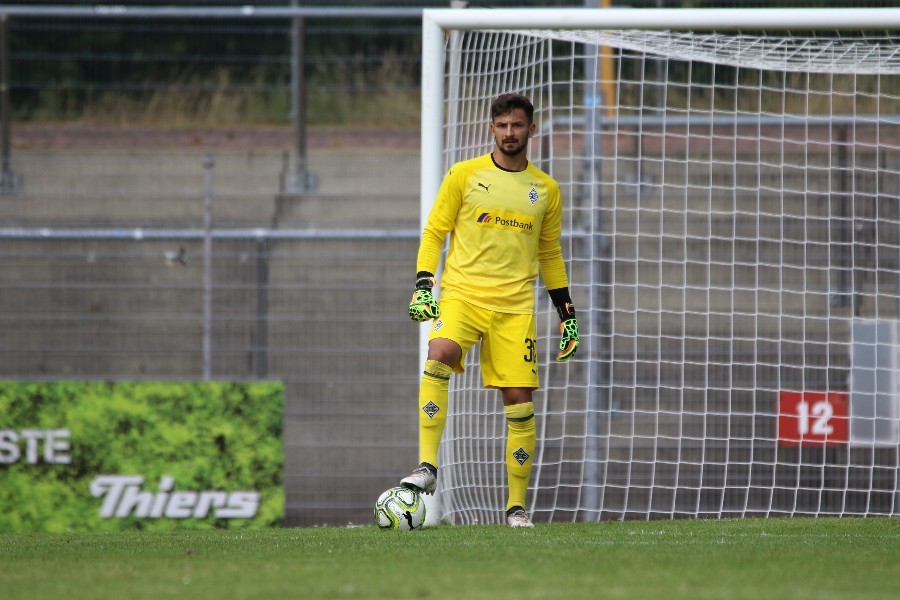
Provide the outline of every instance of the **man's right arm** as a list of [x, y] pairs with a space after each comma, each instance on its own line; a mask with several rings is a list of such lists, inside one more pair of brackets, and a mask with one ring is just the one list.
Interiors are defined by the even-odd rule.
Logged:
[[457, 189], [459, 172], [455, 178], [452, 168], [444, 179], [423, 231], [416, 262], [417, 268], [415, 289], [409, 308], [409, 315], [415, 321], [421, 322], [437, 318], [440, 314], [440, 308], [432, 292], [435, 282], [435, 275], [440, 259], [442, 247], [447, 234], [451, 231], [461, 204], [461, 195]]
[[436, 273], [439, 264], [442, 248], [447, 235], [453, 228], [462, 202], [461, 179], [463, 175], [455, 166], [445, 175], [433, 205], [429, 213], [423, 232], [417, 257], [416, 266], [417, 272], [425, 271], [431, 273]]

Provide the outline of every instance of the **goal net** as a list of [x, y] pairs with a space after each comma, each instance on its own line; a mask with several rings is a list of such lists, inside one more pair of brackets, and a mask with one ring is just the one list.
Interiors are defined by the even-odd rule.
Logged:
[[[534, 100], [538, 133], [530, 145], [530, 159], [560, 182], [564, 199], [563, 249], [581, 330], [581, 347], [571, 363], [557, 365], [558, 320], [541, 281], [536, 287], [542, 388], [535, 393], [539, 437], [526, 508], [537, 522], [786, 515], [893, 515], [899, 513], [898, 450], [900, 436], [900, 37], [870, 28], [807, 32], [676, 31], [624, 29], [539, 29], [545, 13], [537, 13], [534, 28], [493, 30], [476, 27], [442, 29], [440, 86], [423, 82], [423, 129], [436, 122], [444, 129], [441, 165], [432, 171], [423, 157], [423, 193], [434, 189], [451, 163], [491, 151], [489, 105], [498, 93], [518, 90]], [[502, 522], [506, 496], [505, 423], [499, 391], [482, 389], [477, 346], [469, 355], [466, 372], [452, 381], [450, 415], [440, 452], [440, 495], [444, 520], [460, 524]], [[430, 102], [438, 105], [440, 120], [424, 113]], [[492, 11], [491, 24], [503, 24], [502, 11]], [[422, 132], [434, 144], [436, 131]]]

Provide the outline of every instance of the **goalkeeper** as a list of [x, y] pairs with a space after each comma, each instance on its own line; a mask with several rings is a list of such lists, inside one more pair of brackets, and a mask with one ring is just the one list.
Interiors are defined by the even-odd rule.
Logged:
[[[463, 372], [466, 352], [481, 340], [480, 363], [485, 387], [500, 389], [507, 421], [506, 459], [509, 489], [506, 511], [509, 527], [533, 527], [524, 507], [536, 442], [533, 390], [539, 387], [533, 285], [539, 270], [561, 320], [561, 339], [557, 361], [567, 361], [575, 354], [580, 339], [559, 240], [561, 231], [561, 196], [558, 184], [528, 161], [526, 149], [535, 131], [533, 103], [520, 94], [502, 94], [492, 102], [489, 129], [496, 145], [491, 153], [454, 165], [444, 178], [425, 227], [417, 257], [417, 276], [408, 315], [417, 322], [432, 321], [427, 355], [419, 391], [420, 465], [400, 484], [429, 494], [435, 491], [438, 466], [438, 450], [447, 416], [450, 374]], [[451, 239], [440, 284], [440, 302], [432, 293], [442, 245], [448, 233]]]

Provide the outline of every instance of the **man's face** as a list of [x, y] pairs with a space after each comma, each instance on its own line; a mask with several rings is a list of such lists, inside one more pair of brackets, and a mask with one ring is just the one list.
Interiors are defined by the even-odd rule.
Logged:
[[498, 149], [507, 156], [516, 156], [527, 148], [528, 140], [535, 132], [535, 123], [529, 124], [524, 109], [516, 108], [509, 113], [496, 116], [491, 123], [490, 128]]

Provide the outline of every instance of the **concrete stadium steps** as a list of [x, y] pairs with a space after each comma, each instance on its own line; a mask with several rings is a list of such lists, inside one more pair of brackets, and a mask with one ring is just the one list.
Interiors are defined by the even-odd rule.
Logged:
[[[686, 313], [684, 318], [690, 322], [697, 315], [709, 314], [714, 323], [724, 316], [740, 322], [742, 315], [773, 315], [823, 317], [835, 314], [829, 307], [832, 295], [829, 291], [829, 275], [817, 272], [806, 277], [797, 273], [798, 282], [786, 282], [783, 290], [755, 288], [756, 282], [761, 281], [760, 286], [770, 286], [764, 282], [781, 272], [752, 274], [754, 267], [741, 268], [722, 265], [712, 266], [696, 265], [691, 269], [695, 274], [693, 278], [686, 277], [675, 268], [661, 269], [657, 266], [639, 269], [637, 275], [625, 265], [617, 265], [626, 273], [620, 274], [618, 269], [611, 283], [614, 287], [613, 305], [627, 324], [629, 313], [640, 312], [642, 321], [645, 317], [654, 319], [654, 313], [673, 314]], [[765, 318], [760, 318], [756, 326], [765, 323]], [[719, 276], [706, 275], [718, 272]]]
[[[282, 374], [297, 374], [299, 363], [316, 364], [351, 352], [361, 365], [372, 364], [366, 354], [382, 357], [410, 345], [403, 332], [415, 340], [418, 332], [405, 315], [416, 241], [396, 241], [333, 242], [312, 240], [296, 243], [278, 242], [269, 260], [268, 292], [263, 299], [258, 293], [259, 275], [255, 242], [216, 241], [214, 245], [213, 344], [213, 370], [235, 376], [255, 374], [255, 369], [237, 365], [267, 359], [271, 369], [281, 367]], [[202, 337], [202, 251], [197, 241], [41, 241], [9, 242], [6, 246], [9, 276], [2, 286], [2, 313], [15, 316], [0, 336], [4, 346], [23, 348], [54, 347], [56, 365], [35, 365], [40, 373], [66, 366], [65, 351], [115, 354], [116, 371], [145, 373], [153, 367], [136, 363], [134, 369], [120, 367], [133, 352], [181, 352], [199, 348]], [[184, 263], [167, 261], [164, 254], [184, 249]], [[267, 355], [254, 358], [262, 337], [267, 338]], [[197, 373], [195, 363], [192, 367], [175, 369], [176, 373]], [[362, 282], [369, 294], [356, 294]], [[388, 360], [381, 368], [391, 368]]]
[[149, 353], [146, 349], [131, 351], [120, 348], [114, 350], [104, 349], [93, 351], [86, 349], [63, 346], [55, 348], [35, 349], [3, 348], [3, 363], [0, 367], [0, 375], [13, 380], [24, 376], [30, 379], [123, 380], [197, 380], [202, 368], [202, 357], [199, 351], [168, 350]]
[[[364, 380], [381, 377], [399, 370], [399, 365], [407, 364], [400, 354], [381, 352], [369, 352], [367, 348], [354, 348], [347, 346], [333, 346], [329, 348], [311, 347], [316, 345], [315, 340], [308, 340], [304, 346], [287, 351], [269, 350], [268, 359], [270, 376], [277, 376], [295, 378], [312, 378], [330, 380], [358, 377]], [[408, 358], [417, 362], [417, 354], [410, 352]], [[411, 369], [406, 373], [411, 377], [415, 377], [416, 369]], [[290, 376], [284, 371], [290, 368]]]
[[[142, 324], [133, 322], [117, 326], [108, 322], [94, 324], [89, 328], [58, 326], [54, 332], [24, 326], [12, 328], [2, 336], [0, 350], [9, 356], [0, 366], [0, 373], [13, 379], [20, 373], [38, 373], [48, 376], [106, 379], [177, 379], [196, 380], [201, 376], [203, 364], [202, 348], [202, 331], [198, 322], [188, 324], [170, 321]], [[240, 380], [262, 376], [260, 364], [277, 364], [277, 355], [262, 353], [256, 348], [256, 331], [248, 330], [239, 335], [233, 332], [227, 335], [214, 332], [213, 340], [231, 345], [230, 349], [217, 348], [212, 354], [212, 375], [214, 379]], [[290, 361], [297, 360], [293, 354]]]
[[[661, 402], [659, 412], [650, 412], [650, 405], [643, 410], [620, 410], [612, 412], [609, 420], [601, 429], [608, 437], [608, 442], [601, 450], [602, 456], [611, 462], [627, 462], [632, 459], [642, 463], [676, 464], [680, 462], [699, 464], [705, 460], [715, 462], [715, 449], [727, 449], [736, 462], [751, 462], [751, 453], [774, 452], [772, 441], [777, 438], [775, 415], [762, 416], [758, 414], [740, 412], [741, 409], [723, 410], [714, 406], [709, 408], [710, 414], [667, 412]], [[761, 448], [753, 448], [749, 441], [755, 438]]]
[[[69, 151], [17, 151], [14, 169], [21, 179], [21, 191], [4, 197], [0, 205], [0, 218], [5, 223], [18, 226], [171, 227], [200, 227], [204, 213], [205, 179], [203, 152], [173, 151], [163, 153], [156, 151], [87, 151], [76, 153]], [[213, 160], [211, 191], [214, 198], [213, 219], [223, 223], [240, 222], [269, 224], [274, 210], [274, 198], [279, 189], [283, 158], [279, 152], [217, 154]]]
[[[728, 430], [772, 437], [771, 419], [749, 417], [778, 387], [825, 382], [846, 369], [849, 309], [829, 306], [837, 242], [827, 220], [838, 215], [839, 201], [820, 164], [806, 172], [774, 166], [751, 171], [728, 164], [641, 163], [622, 158], [602, 164], [604, 176], [618, 170], [620, 184], [603, 186], [603, 226], [614, 242], [614, 324], [609, 462], [602, 465], [611, 484], [604, 492], [611, 507], [628, 493], [628, 507], [668, 511], [670, 493], [647, 488], [651, 472], [669, 482], [674, 473], [634, 444], [658, 433], [661, 449], [682, 433], [700, 438]], [[375, 497], [402, 477], [416, 461], [416, 402], [419, 376], [418, 331], [405, 314], [418, 239], [319, 240], [215, 241], [213, 378], [285, 380], [286, 523], [290, 525], [369, 523]], [[0, 315], [6, 321], [0, 345], [4, 377], [197, 379], [202, 370], [202, 241], [41, 241], [4, 243], [5, 280], [0, 286]], [[418, 229], [418, 151], [336, 148], [312, 152], [309, 168], [318, 182], [317, 191], [300, 196], [282, 192], [288, 167], [280, 151], [215, 155], [213, 220], [225, 227]], [[199, 227], [203, 212], [203, 151], [176, 151], [163, 156], [32, 151], [32, 159], [17, 151], [15, 169], [22, 177], [23, 191], [0, 199], [3, 226]], [[879, 289], [896, 293], [896, 281], [865, 282], [870, 314], [895, 315], [897, 310]], [[879, 231], [879, 264], [897, 264], [897, 233], [888, 231], [897, 215], [889, 212]], [[854, 198], [864, 217], [876, 201], [873, 183], [862, 177]], [[577, 187], [563, 193], [577, 224], [589, 221]], [[689, 490], [674, 504], [716, 507], [721, 499]], [[703, 418], [673, 414], [682, 407], [721, 413]], [[553, 422], [547, 430], [567, 435], [579, 425]], [[575, 262], [571, 279], [577, 286], [589, 264]], [[545, 385], [563, 385], [548, 368]], [[259, 250], [267, 252], [266, 272], [260, 272]], [[721, 476], [712, 465], [702, 475], [712, 480]], [[255, 290], [260, 281], [269, 287], [263, 298]], [[793, 192], [773, 193], [784, 181]], [[802, 218], [815, 218], [816, 228], [802, 225]], [[569, 407], [579, 411], [583, 400], [573, 398]], [[763, 398], [749, 390], [762, 382]]]
[[410, 406], [417, 407], [420, 366], [417, 356], [407, 358], [398, 363], [398, 368], [372, 376], [352, 376], [336, 381], [324, 378], [294, 378], [286, 381], [285, 416], [302, 421], [321, 415], [332, 418], [338, 415], [359, 416], [365, 424], [365, 418], [374, 415], [396, 415], [399, 422], [406, 418], [412, 418], [416, 411], [408, 411]]
[[[835, 265], [842, 250], [849, 250], [853, 233], [825, 217], [791, 217], [779, 215], [756, 215], [745, 213], [712, 214], [708, 212], [687, 214], [642, 208], [638, 211], [619, 210], [604, 226], [616, 256], [626, 261], [648, 260], [668, 263], [713, 262], [727, 263], [732, 260], [748, 265], [785, 265], [812, 270], [816, 267], [824, 269]], [[897, 264], [896, 249], [898, 245], [896, 219], [878, 222], [870, 220], [872, 241], [865, 238], [857, 240], [871, 247], [881, 246], [884, 250], [878, 257]]]
[[290, 194], [279, 194], [276, 199], [274, 222], [278, 228], [315, 228], [319, 227], [342, 228], [374, 228], [397, 229], [419, 227], [419, 196], [410, 194], [408, 188], [397, 193], [330, 194], [326, 193]]
[[[857, 170], [852, 172], [852, 185], [841, 180], [845, 173], [825, 157], [790, 157], [807, 163], [806, 168], [781, 167], [775, 164], [757, 166], [736, 156], [736, 163], [705, 163], [691, 164], [670, 160], [646, 159], [640, 162], [625, 158], [603, 160], [600, 171], [603, 183], [598, 184], [600, 218], [606, 230], [612, 233], [636, 233], [635, 223], [641, 222], [641, 231], [663, 235], [682, 235], [762, 238], [777, 241], [783, 239], [799, 242], [813, 241], [818, 232], [830, 231], [828, 220], [852, 217], [874, 221], [879, 218], [897, 219], [897, 180], [885, 171], [879, 171], [873, 154], [869, 161], [865, 156], [857, 156]], [[563, 190], [570, 201], [576, 225], [589, 222], [583, 185], [566, 185]], [[803, 219], [818, 219], [819, 227], [804, 226]]]
[[[419, 152], [398, 148], [375, 152], [368, 148], [323, 148], [310, 153], [307, 169], [316, 187], [302, 195], [284, 193], [293, 171], [286, 152], [273, 149], [210, 152], [213, 166], [210, 175], [214, 223], [224, 227], [269, 227], [274, 224], [286, 227], [333, 227], [364, 226], [393, 227], [418, 226]], [[20, 191], [2, 197], [0, 217], [5, 226], [32, 227], [201, 227], [203, 219], [206, 188], [203, 149], [173, 149], [169, 151], [82, 151], [29, 149], [16, 151], [13, 169], [20, 179]]]
[[[738, 155], [736, 164], [645, 160], [639, 163], [626, 158], [604, 160], [601, 171], [606, 179], [614, 176], [625, 183], [600, 185], [599, 225], [608, 235], [610, 257], [615, 261], [611, 278], [617, 330], [627, 331], [631, 320], [652, 325], [656, 318], [667, 322], [669, 313], [711, 313], [712, 323], [732, 313], [729, 333], [777, 337], [794, 320], [761, 318], [749, 321], [747, 315], [789, 313], [801, 318], [825, 319], [846, 314], [834, 304], [839, 288], [839, 271], [855, 259], [857, 272], [865, 272], [865, 260], [882, 270], [879, 282], [871, 278], [854, 282], [863, 304], [861, 315], [896, 314], [898, 309], [878, 291], [896, 288], [895, 276], [885, 278], [884, 269], [897, 269], [900, 263], [897, 223], [899, 203], [884, 194], [896, 193], [897, 179], [877, 178], [873, 156], [870, 170], [855, 171], [852, 195], [845, 195], [831, 175], [841, 175], [827, 157], [801, 157], [808, 167], [801, 169], [769, 165], [747, 170]], [[572, 188], [574, 228], [589, 222], [591, 214], [581, 208], [583, 187]], [[855, 232], [843, 229], [840, 219], [852, 215], [864, 230]], [[853, 237], [869, 250], [869, 256], [851, 257]], [[574, 273], [577, 282], [579, 254], [590, 250], [573, 245]], [[841, 205], [846, 199], [854, 203], [851, 211]], [[785, 291], [773, 291], [775, 284]], [[782, 185], [793, 191], [781, 192]]]
[[[822, 191], [791, 191], [778, 188], [745, 190], [737, 189], [713, 189], [701, 187], [686, 188], [674, 185], [657, 186], [602, 183], [598, 185], [598, 207], [603, 215], [617, 210], [630, 211], [646, 210], [651, 211], [664, 211], [669, 214], [700, 215], [704, 214], [719, 215], [733, 214], [751, 216], [757, 215], [792, 218], [801, 218], [805, 215], [814, 218], [827, 219], [829, 215], [836, 218], [842, 215], [844, 200], [853, 200], [858, 216], [865, 216], [875, 211], [878, 202], [890, 194], [890, 186], [882, 192], [857, 190], [846, 194], [838, 190]], [[578, 185], [562, 185], [563, 196], [571, 209], [587, 218], [588, 205], [585, 187]]]
[[150, 352], [189, 351], [198, 349], [202, 334], [202, 319], [200, 313], [176, 318], [163, 312], [156, 315], [145, 315], [137, 317], [132, 313], [123, 312], [118, 314], [34, 313], [7, 321], [2, 337], [8, 346], [13, 346], [23, 349], [52, 348], [68, 348], [74, 351], [90, 351], [125, 352], [145, 349]]
[[[294, 168], [286, 151], [270, 148], [247, 150], [223, 149], [172, 149], [115, 151], [89, 150], [16, 150], [12, 169], [20, 178], [20, 194], [50, 197], [90, 197], [100, 192], [130, 192], [149, 189], [165, 194], [191, 196], [204, 191], [205, 160], [208, 154], [212, 159], [212, 190], [224, 193], [276, 193], [284, 188], [286, 179]], [[417, 191], [419, 183], [419, 154], [417, 150], [399, 149], [341, 148], [316, 148], [309, 151], [307, 169], [318, 189], [332, 193], [363, 194], [372, 192], [409, 194]]]
[[[14, 157], [14, 170], [20, 177], [21, 192], [50, 198], [59, 197], [89, 197], [98, 193], [131, 192], [150, 189], [167, 194], [191, 195], [199, 192], [202, 198], [207, 153], [201, 150], [187, 150], [174, 148], [165, 150], [17, 150]], [[210, 151], [213, 189], [248, 192], [266, 190], [277, 191], [281, 173], [284, 168], [284, 154], [278, 150], [226, 151]]]
[[786, 190], [808, 192], [822, 192], [837, 189], [843, 175], [852, 173], [858, 184], [855, 189], [874, 188], [886, 165], [890, 165], [892, 157], [886, 150], [867, 152], [858, 146], [851, 159], [842, 164], [837, 157], [827, 152], [782, 152], [778, 150], [757, 155], [746, 147], [727, 154], [720, 151], [714, 156], [707, 151], [682, 152], [678, 154], [656, 151], [644, 146], [642, 157], [627, 154], [618, 149], [616, 157], [607, 151], [600, 160], [599, 171], [605, 181], [618, 181], [624, 185], [641, 185], [645, 187], [669, 185], [679, 187], [725, 190]]
[[[648, 304], [635, 310], [616, 308], [612, 312], [616, 323], [615, 334], [622, 337], [620, 341], [636, 336], [651, 340], [661, 337], [667, 345], [685, 337], [707, 341], [713, 346], [722, 344], [722, 340], [756, 340], [760, 345], [775, 340], [793, 340], [811, 342], [832, 343], [848, 334], [852, 316], [846, 308], [819, 311], [811, 309], [816, 305], [783, 302], [784, 312], [779, 314], [775, 305], [770, 311], [761, 306], [757, 309], [751, 304], [710, 308], [701, 295], [696, 303], [673, 306], [655, 306]], [[677, 293], [668, 289], [667, 293]], [[678, 349], [669, 345], [672, 350]]]
[[[40, 233], [30, 239], [5, 240], [3, 259], [10, 272], [4, 283], [23, 281], [49, 287], [69, 284], [73, 287], [107, 286], [128, 289], [139, 287], [167, 287], [201, 288], [204, 262], [202, 239], [147, 239], [129, 230], [123, 230], [121, 238], [63, 239], [42, 238]], [[256, 281], [256, 240], [215, 240], [213, 250], [213, 276], [223, 280]]]
[[[418, 329], [406, 316], [418, 239], [324, 239], [274, 242], [269, 244], [268, 297], [268, 364], [270, 376], [286, 380], [285, 445], [286, 524], [304, 526], [324, 524], [371, 523], [374, 503], [383, 490], [396, 484], [417, 461], [417, 407], [419, 371]], [[355, 217], [365, 217], [365, 198], [357, 198]]]
[[[853, 195], [844, 196], [839, 190], [787, 190], [779, 188], [761, 188], [749, 189], [696, 186], [683, 187], [679, 184], [645, 185], [602, 183], [598, 185], [599, 197], [598, 207], [602, 210], [664, 210], [673, 214], [733, 214], [797, 217], [806, 216], [826, 218], [830, 214], [836, 217], [840, 215], [841, 205], [843, 199], [853, 197], [856, 201], [859, 209], [872, 209], [878, 198], [875, 191], [854, 190]], [[566, 198], [571, 198], [571, 206], [576, 210], [584, 211], [588, 208], [583, 197], [585, 190], [579, 185], [574, 185]]]
[[672, 335], [659, 338], [649, 335], [633, 336], [617, 331], [610, 340], [611, 350], [616, 361], [620, 361], [624, 364], [634, 364], [643, 361], [703, 364], [707, 356], [711, 363], [734, 364], [776, 364], [787, 365], [798, 364], [806, 353], [806, 365], [812, 367], [816, 365], [811, 359], [827, 351], [849, 354], [849, 332], [850, 324], [846, 323], [833, 328], [830, 335], [824, 335], [816, 328], [810, 329], [817, 334], [817, 338], [793, 337], [762, 339], [750, 336], [742, 337], [720, 336], [704, 337], [693, 332], [688, 332], [689, 337]]
[[289, 321], [270, 314], [269, 319], [268, 344], [271, 352], [287, 351], [306, 352], [312, 360], [318, 357], [325, 359], [334, 352], [345, 352], [347, 348], [346, 336], [352, 338], [355, 352], [366, 357], [367, 361], [380, 361], [379, 355], [413, 352], [415, 348], [406, 348], [402, 345], [410, 339], [408, 329], [414, 329], [415, 325], [407, 319], [393, 318], [388, 315], [370, 312], [368, 316], [352, 316], [345, 318], [332, 314], [326, 317], [306, 319], [302, 324], [302, 330], [291, 330]]
[[285, 487], [288, 524], [298, 525], [371, 523], [374, 504], [381, 492], [396, 485], [418, 461], [417, 415], [414, 408], [417, 391], [415, 384], [402, 385], [409, 397], [398, 402], [395, 396], [393, 410], [376, 411], [367, 402], [368, 398], [342, 399], [333, 395], [329, 412], [288, 412], [285, 422]]
[[[716, 398], [726, 398], [730, 405], [736, 409], [750, 412], [755, 409], [765, 389], [841, 389], [845, 387], [850, 367], [849, 357], [838, 352], [821, 352], [804, 358], [798, 357], [794, 364], [722, 364], [702, 359], [694, 363], [656, 360], [650, 357], [635, 361], [623, 360], [614, 362], [610, 384], [612, 397], [617, 406], [628, 407], [644, 398], [654, 404], [701, 412], [717, 402]], [[666, 401], [652, 402], [656, 397], [664, 397]]]
[[[801, 338], [761, 341], [750, 338], [732, 341], [727, 338], [706, 340], [696, 337], [692, 340], [682, 341], [675, 337], [666, 338], [660, 343], [649, 337], [632, 338], [618, 333], [612, 341], [613, 362], [610, 377], [613, 386], [680, 389], [687, 388], [706, 390], [710, 387], [735, 390], [764, 388], [775, 389], [791, 389], [822, 388], [845, 385], [850, 366], [849, 332], [843, 337], [839, 331], [834, 331], [831, 339], [807, 340]], [[710, 395], [700, 395], [691, 404], [709, 402]], [[753, 396], [742, 400], [751, 403], [746, 408], [751, 411]], [[691, 398], [690, 393], [685, 392], [685, 398]]]
[[792, 244], [823, 244], [827, 250], [829, 243], [839, 243], [836, 234], [841, 232], [828, 215], [820, 216], [813, 215], [797, 216], [778, 214], [762, 214], [746, 211], [713, 212], [708, 210], [687, 212], [666, 207], [654, 208], [643, 206], [633, 209], [619, 207], [608, 220], [607, 227], [611, 235], [621, 237], [623, 242], [629, 239], [659, 238], [661, 244], [679, 242], [702, 246], [708, 244], [715, 247], [717, 243], [731, 245], [737, 248], [764, 252], [772, 245], [782, 252], [790, 251]]
[[[805, 360], [813, 378], [828, 380], [827, 367], [843, 369], [845, 352], [829, 353], [826, 348], [838, 341], [848, 341], [850, 312], [835, 302], [843, 251], [850, 249], [851, 233], [832, 220], [849, 213], [875, 233], [871, 240], [862, 240], [871, 253], [869, 260], [877, 260], [880, 280], [855, 281], [859, 315], [896, 315], [896, 277], [885, 276], [884, 270], [898, 267], [897, 202], [878, 196], [897, 186], [896, 181], [877, 180], [874, 174], [857, 172], [859, 183], [852, 191], [853, 211], [843, 212], [841, 190], [819, 163], [804, 170], [765, 165], [754, 172], [721, 164], [677, 165], [647, 159], [641, 163], [642, 184], [601, 185], [600, 225], [609, 234], [614, 329], [618, 335], [614, 344], [618, 377], [648, 385], [723, 377], [748, 377], [746, 368], [723, 374], [715, 367], [679, 371], [680, 353], [675, 352], [672, 361], [658, 361], [663, 347], [654, 340], [649, 347], [633, 347], [661, 335], [667, 352], [685, 336], [710, 345], [711, 353], [719, 338], [734, 339], [733, 349], [745, 353], [740, 340], [753, 340], [751, 362]], [[616, 168], [620, 180], [637, 165], [624, 159], [604, 161], [603, 172], [608, 178]], [[591, 216], [579, 211], [580, 199], [575, 198], [573, 218], [576, 226]], [[573, 246], [575, 282], [578, 278], [581, 246]], [[741, 356], [726, 348], [723, 361]], [[809, 353], [805, 359], [792, 349], [800, 347]], [[857, 257], [856, 273], [866, 271]], [[784, 184], [794, 191], [774, 192]], [[784, 338], [785, 344], [769, 343]]]
[[[350, 233], [349, 237], [337, 238], [324, 237], [301, 240], [278, 240], [269, 243], [269, 283], [277, 289], [283, 285], [286, 289], [292, 285], [315, 284], [309, 288], [334, 286], [335, 291], [346, 289], [355, 291], [362, 280], [379, 288], [388, 282], [409, 287], [414, 274], [418, 237], [406, 236], [391, 237], [390, 233], [382, 236], [354, 238]], [[324, 304], [340, 299], [333, 297], [321, 297]]]
[[384, 148], [374, 151], [364, 148], [335, 148], [318, 151], [311, 156], [308, 169], [315, 181], [315, 189], [301, 194], [282, 191], [277, 195], [273, 222], [279, 228], [378, 228], [395, 229], [419, 226], [419, 150]]
[[[407, 452], [411, 458], [400, 471], [402, 477], [416, 464], [417, 446], [417, 413], [412, 410], [383, 413], [376, 415], [370, 414], [357, 416], [353, 413], [328, 415], [307, 415], [289, 420], [285, 425], [286, 447], [287, 451], [286, 460], [296, 460], [296, 464], [312, 466], [315, 471], [326, 473], [337, 471], [357, 472], [365, 469], [360, 464], [377, 465], [391, 465], [395, 463], [377, 458], [385, 458], [403, 449], [413, 448], [413, 452]], [[334, 436], [335, 430], [344, 432], [340, 438]], [[384, 432], [391, 432], [391, 436], [385, 436]]]

